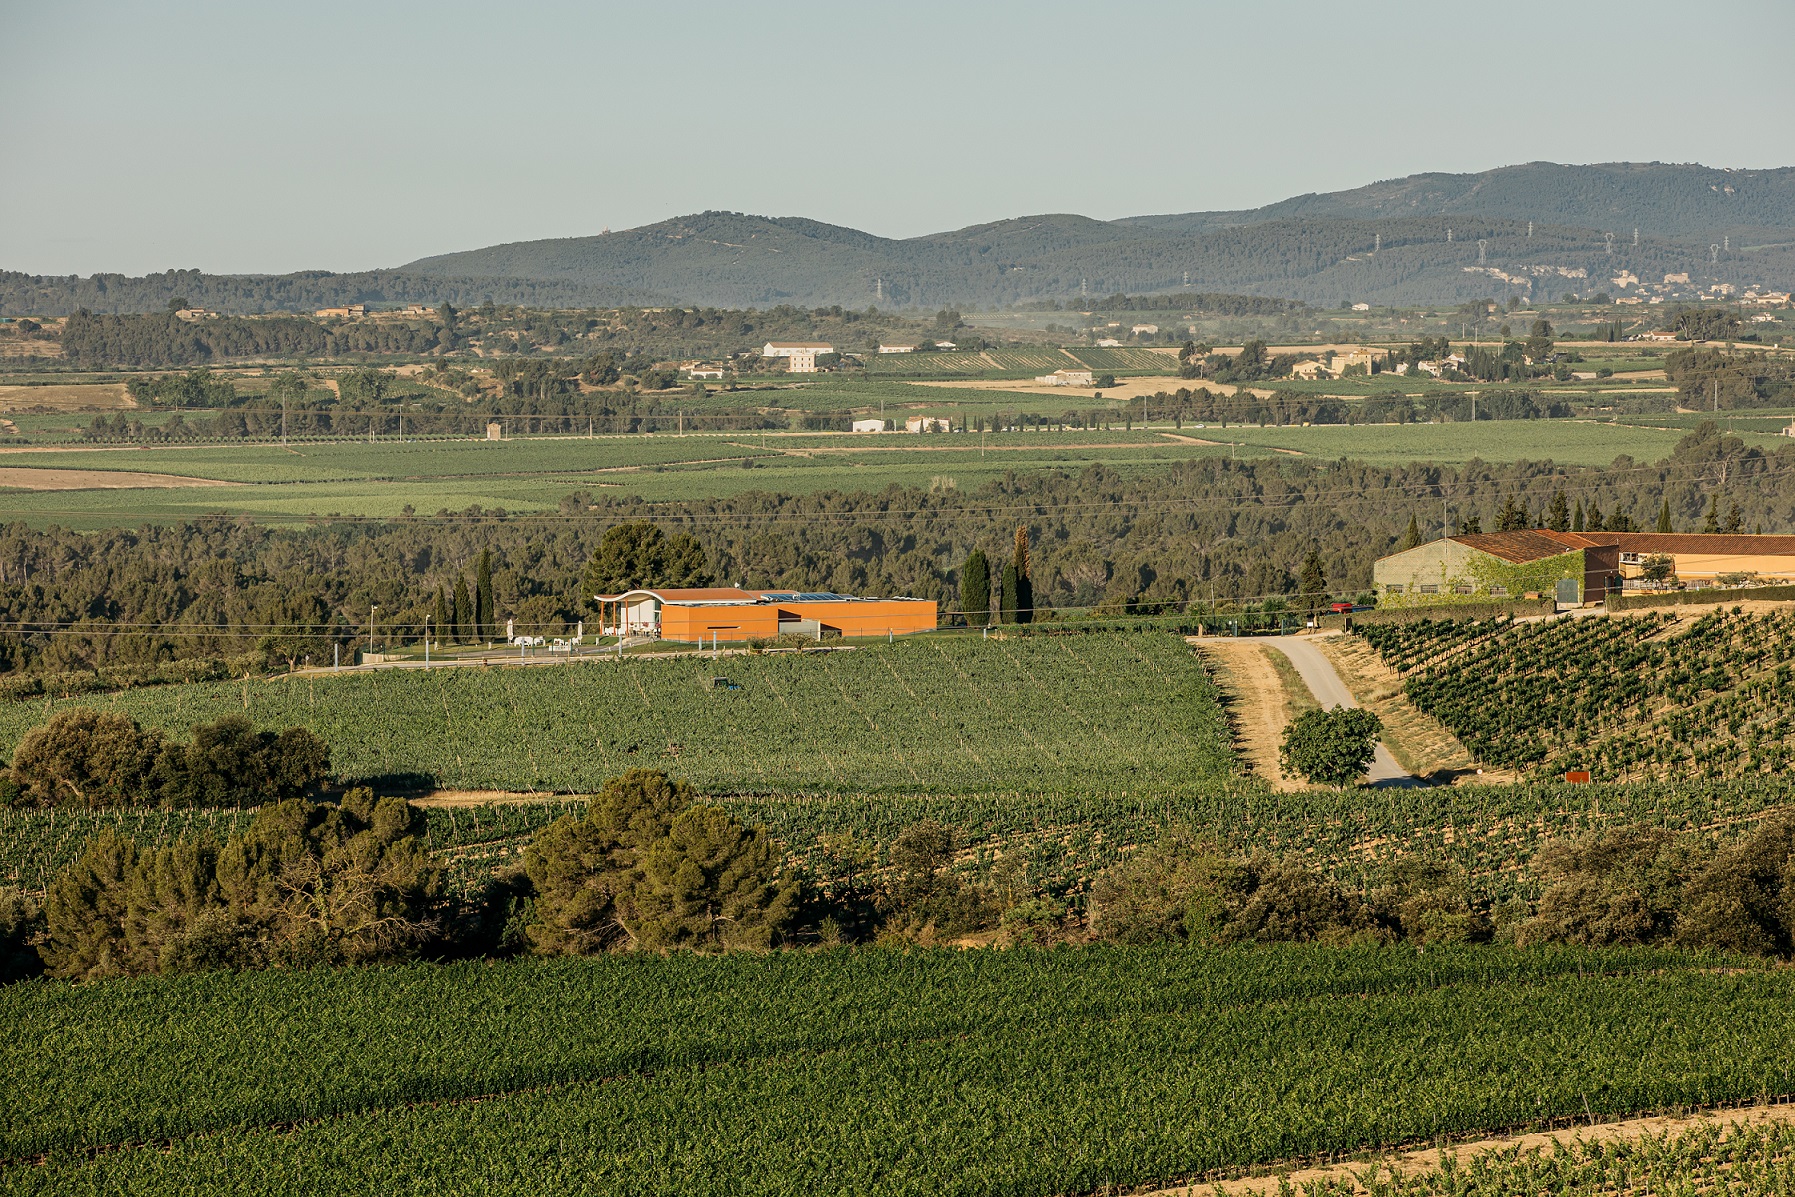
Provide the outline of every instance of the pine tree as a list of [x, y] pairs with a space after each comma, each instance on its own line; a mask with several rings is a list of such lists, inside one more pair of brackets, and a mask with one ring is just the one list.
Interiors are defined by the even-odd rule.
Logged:
[[495, 615], [490, 549], [483, 549], [478, 566], [474, 599], [475, 640], [490, 638], [494, 633]]
[[1030, 574], [1028, 532], [1026, 526], [1020, 526], [1016, 529], [1014, 559], [1015, 580], [1014, 609], [1015, 621], [1019, 623], [1032, 623], [1034, 604]]
[[439, 586], [436, 591], [433, 616], [434, 634], [439, 641], [452, 633], [445, 595], [443, 589]]
[[986, 626], [990, 620], [990, 570], [988, 561], [981, 549], [975, 548], [969, 552], [962, 569], [960, 586], [961, 606], [969, 626], [979, 627]]
[[1606, 530], [1605, 518], [1598, 505], [1592, 503], [1589, 509], [1586, 531], [1597, 532]]
[[1734, 535], [1743, 533], [1743, 523], [1742, 514], [1736, 500], [1730, 503], [1725, 526], [1725, 533]]
[[1417, 547], [1421, 542], [1421, 535], [1415, 515], [1412, 514], [1405, 533], [1396, 551], [1405, 551]]
[[1585, 511], [1582, 503], [1579, 498], [1574, 507], [1571, 530], [1577, 533], [1585, 532], [1586, 528]]
[[1465, 518], [1462, 529], [1462, 534], [1473, 535], [1482, 533], [1481, 518], [1479, 513], [1473, 512]]
[[453, 615], [453, 636], [456, 641], [465, 643], [473, 639], [473, 611], [465, 575], [456, 577], [453, 593], [454, 610]]
[[1711, 495], [1702, 530], [1703, 534], [1717, 534], [1720, 530], [1718, 500], [1718, 495]]
[[1673, 532], [1672, 520], [1668, 500], [1666, 497], [1662, 502], [1655, 530], [1659, 534], [1668, 534]]
[[1546, 520], [1546, 527], [1553, 531], [1562, 532], [1571, 531], [1571, 521], [1565, 493], [1561, 488], [1554, 493]]

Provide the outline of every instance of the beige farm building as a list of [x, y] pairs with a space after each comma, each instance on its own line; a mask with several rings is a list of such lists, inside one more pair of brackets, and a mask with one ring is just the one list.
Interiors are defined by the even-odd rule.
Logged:
[[1662, 555], [1672, 559], [1675, 581], [1685, 586], [1708, 587], [1724, 577], [1748, 577], [1760, 582], [1795, 582], [1795, 536], [1734, 534], [1578, 533], [1534, 529], [1496, 533], [1466, 534], [1439, 539], [1383, 558], [1374, 563], [1373, 582], [1382, 604], [1402, 605], [1555, 594], [1563, 601], [1597, 601], [1613, 590], [1647, 588], [1642, 580], [1648, 559]]

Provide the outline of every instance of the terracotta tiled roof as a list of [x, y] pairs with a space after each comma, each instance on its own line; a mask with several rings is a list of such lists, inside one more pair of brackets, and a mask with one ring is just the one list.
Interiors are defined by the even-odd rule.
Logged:
[[1505, 532], [1456, 535], [1452, 540], [1515, 564], [1522, 564], [1559, 555], [1596, 544], [1579, 534], [1555, 532], [1535, 529]]
[[1621, 533], [1594, 532], [1582, 534], [1595, 544], [1614, 545], [1627, 552], [1640, 553], [1795, 556], [1795, 535]]
[[1795, 556], [1795, 535], [1711, 534], [1676, 534], [1601, 532], [1571, 533], [1538, 528], [1517, 531], [1458, 535], [1450, 539], [1518, 565], [1582, 548], [1614, 547], [1629, 553], [1707, 554], [1729, 556]]

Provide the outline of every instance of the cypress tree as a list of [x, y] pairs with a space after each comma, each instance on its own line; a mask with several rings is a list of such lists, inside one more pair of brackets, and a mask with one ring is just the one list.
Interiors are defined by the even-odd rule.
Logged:
[[1602, 531], [1606, 530], [1604, 517], [1598, 505], [1592, 503], [1590, 507], [1587, 522], [1587, 531]]
[[1505, 495], [1502, 507], [1498, 517], [1498, 532], [1506, 532], [1526, 529], [1529, 521], [1526, 511], [1516, 501], [1513, 495]]
[[1398, 547], [1398, 551], [1404, 551], [1417, 547], [1421, 542], [1421, 536], [1416, 517], [1412, 514], [1406, 531]]
[[1703, 534], [1716, 534], [1720, 532], [1719, 519], [1718, 495], [1711, 495], [1702, 530]]
[[1017, 614], [1017, 573], [1014, 561], [1003, 566], [999, 604], [999, 618], [1001, 623], [1015, 623]]
[[1571, 531], [1570, 515], [1564, 491], [1560, 488], [1553, 495], [1546, 520], [1546, 526], [1551, 530], [1560, 532]]
[[1656, 532], [1662, 534], [1670, 534], [1673, 530], [1670, 510], [1667, 497], [1662, 502], [1656, 525]]
[[451, 634], [452, 630], [443, 589], [439, 586], [436, 591], [433, 616], [433, 633], [438, 641]]
[[1014, 569], [1016, 577], [1014, 596], [1014, 620], [1019, 623], [1032, 622], [1034, 604], [1030, 574], [1028, 532], [1026, 526], [1018, 526], [1015, 536]]
[[473, 611], [465, 575], [456, 577], [453, 593], [453, 638], [459, 642], [466, 642], [472, 639]]
[[990, 568], [986, 556], [981, 549], [975, 548], [969, 552], [962, 569], [960, 589], [962, 609], [969, 626], [981, 627], [988, 625], [990, 618]]
[[1571, 531], [1579, 533], [1586, 531], [1585, 514], [1580, 498], [1575, 505], [1573, 513]]
[[1742, 514], [1736, 501], [1731, 501], [1725, 526], [1725, 532], [1729, 534], [1743, 534], [1743, 523]]
[[490, 549], [483, 549], [478, 566], [474, 602], [475, 639], [485, 639], [493, 636], [495, 617]]
[[1311, 545], [1301, 571], [1300, 586], [1306, 600], [1313, 610], [1326, 595], [1327, 586], [1325, 570], [1317, 549]]

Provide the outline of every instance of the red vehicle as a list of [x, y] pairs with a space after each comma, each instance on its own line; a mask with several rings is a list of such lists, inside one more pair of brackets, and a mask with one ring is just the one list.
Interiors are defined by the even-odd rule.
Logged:
[[1353, 612], [1355, 608], [1354, 604], [1350, 602], [1334, 602], [1331, 606], [1331, 611], [1336, 614], [1345, 614]]

